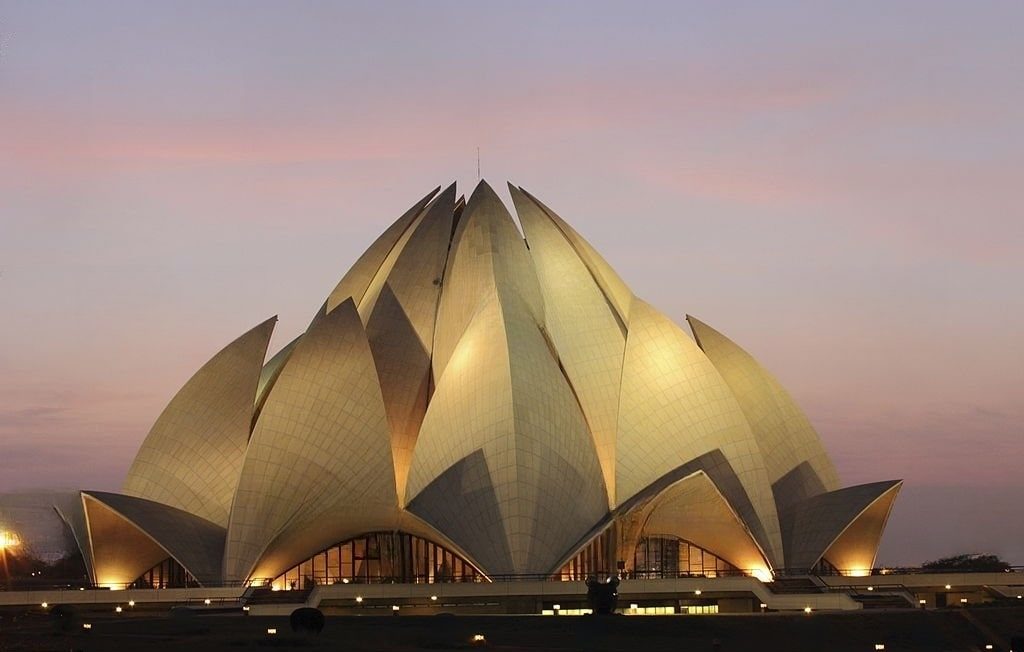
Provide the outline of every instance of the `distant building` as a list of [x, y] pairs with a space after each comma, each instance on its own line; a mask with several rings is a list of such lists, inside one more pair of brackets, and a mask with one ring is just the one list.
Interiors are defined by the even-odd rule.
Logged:
[[383, 233], [346, 273], [300, 336], [264, 363], [276, 317], [266, 320], [231, 343], [196, 372], [158, 417], [129, 472], [121, 494], [83, 490], [78, 499], [53, 504], [81, 548], [90, 575], [98, 585], [172, 585], [254, 582], [289, 588], [318, 583], [388, 581], [481, 581], [511, 574], [571, 578], [617, 573], [635, 577], [746, 574], [765, 579], [787, 571], [868, 574], [901, 480], [842, 488], [813, 427], [778, 382], [744, 350], [698, 319], [687, 317], [691, 334], [636, 296], [595, 250], [559, 216], [522, 189], [509, 186], [523, 234], [490, 186], [481, 182], [467, 203], [452, 187], [432, 191]]

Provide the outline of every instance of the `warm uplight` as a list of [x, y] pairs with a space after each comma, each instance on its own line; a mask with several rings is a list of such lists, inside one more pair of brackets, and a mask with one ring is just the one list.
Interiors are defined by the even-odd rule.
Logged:
[[358, 603], [362, 603], [363, 599], [362, 596], [356, 596], [355, 601]]
[[10, 531], [0, 531], [0, 551], [6, 548], [18, 546], [20, 543], [20, 538], [14, 533]]
[[83, 623], [82, 628], [86, 630], [91, 630], [92, 626], [92, 624], [90, 623]]
[[872, 586], [868, 586], [866, 590], [870, 592], [874, 590], [874, 587]]
[[270, 635], [276, 635], [277, 633], [277, 629], [275, 628], [268, 628], [267, 630], [267, 634]]
[[341, 580], [343, 584], [347, 584], [349, 583], [349, 579], [348, 578], [344, 578]]
[[394, 612], [398, 612], [400, 609], [401, 608], [397, 605], [392, 605], [392, 611]]
[[968, 599], [966, 598], [961, 598], [960, 601], [961, 604], [966, 604], [968, 603]]
[[48, 607], [48, 603], [46, 602], [42, 602], [41, 605], [41, 607], [45, 609]]
[[243, 612], [248, 612], [250, 609], [251, 608], [247, 605], [246, 605], [242, 607]]
[[810, 606], [806, 606], [804, 609], [804, 611], [807, 615], [808, 614], [812, 613], [812, 609]]
[[885, 650], [885, 645], [881, 643], [876, 643], [874, 647], [875, 650], [878, 651]]
[[435, 601], [439, 598], [435, 595], [431, 595], [430, 598], [431, 601]]
[[927, 604], [927, 600], [925, 599], [920, 599], [918, 604], [925, 605]]
[[204, 604], [206, 605], [210, 605], [211, 604], [211, 600], [208, 598], [204, 600]]
[[698, 596], [702, 594], [702, 591], [699, 589], [698, 589], [694, 591], [695, 595], [699, 595]]
[[116, 614], [117, 613], [121, 613], [123, 612], [123, 608], [121, 606], [117, 606], [115, 609]]
[[560, 610], [561, 608], [560, 604], [554, 604], [553, 606], [553, 610]]
[[135, 605], [135, 601], [130, 599], [128, 603], [129, 607], [134, 607]]
[[946, 584], [944, 588], [947, 590], [949, 590], [951, 589], [951, 585], [950, 584]]
[[761, 609], [765, 609], [769, 606], [767, 604], [762, 602], [761, 604], [760, 602], [760, 607]]
[[474, 634], [471, 639], [472, 642], [477, 644], [485, 642], [486, 640], [485, 636], [482, 634]]
[[990, 650], [994, 649], [994, 646], [991, 644], [986, 644], [985, 647], [986, 650]]
[[767, 569], [754, 569], [751, 573], [755, 578], [764, 583], [769, 583], [773, 581], [773, 577], [771, 572]]

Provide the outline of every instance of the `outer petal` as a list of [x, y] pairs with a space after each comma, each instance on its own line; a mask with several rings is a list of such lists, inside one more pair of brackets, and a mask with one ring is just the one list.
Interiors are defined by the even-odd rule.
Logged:
[[294, 349], [264, 405], [247, 452], [232, 511], [225, 554], [225, 572], [228, 580], [248, 579], [259, 561], [258, 577], [272, 576], [309, 553], [368, 529], [390, 529], [396, 525], [396, 498], [388, 431], [383, 402], [370, 349], [353, 302], [349, 300], [324, 317], [317, 319]]
[[[839, 487], [837, 474], [810, 422], [778, 381], [745, 351], [723, 335], [695, 318], [687, 316], [699, 345], [721, 374], [735, 396], [754, 433], [764, 460], [779, 508], [793, 502], [798, 502], [821, 491], [833, 491]], [[793, 472], [805, 462], [805, 467]]]
[[770, 568], [763, 553], [744, 523], [705, 471], [696, 471], [673, 484], [635, 510], [638, 524], [623, 551], [628, 564], [632, 564], [633, 552], [641, 537], [656, 534], [677, 536], [715, 554], [739, 569], [754, 572], [761, 577], [770, 577]]
[[823, 558], [845, 574], [868, 574], [873, 566], [883, 529], [903, 481], [896, 480], [855, 486], [817, 495], [795, 504], [781, 512], [784, 539], [786, 544], [786, 563], [788, 569], [798, 572], [805, 572], [813, 567]]
[[221, 526], [178, 509], [147, 500], [118, 494], [88, 491], [82, 493], [90, 540], [96, 581], [102, 585], [128, 584], [167, 557], [172, 557], [202, 584], [215, 584], [221, 579], [221, 563], [225, 531]]
[[738, 477], [745, 495], [739, 495], [723, 485], [722, 490], [750, 528], [774, 565], [780, 565], [782, 547], [775, 505], [763, 463], [751, 430], [728, 386], [694, 342], [676, 325], [642, 301], [635, 299], [630, 312], [630, 328], [627, 340], [619, 412], [619, 436], [617, 448], [617, 491], [620, 504], [668, 472], [703, 454], [719, 449]]
[[123, 486], [124, 493], [178, 508], [225, 527], [251, 428], [257, 386], [268, 343], [276, 320], [274, 316], [232, 342], [209, 361], [182, 387], [157, 420], [136, 456]]

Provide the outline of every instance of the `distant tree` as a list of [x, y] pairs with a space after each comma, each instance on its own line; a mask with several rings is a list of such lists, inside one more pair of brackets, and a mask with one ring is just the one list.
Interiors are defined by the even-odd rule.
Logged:
[[926, 562], [921, 566], [923, 570], [934, 571], [955, 571], [978, 572], [1005, 572], [1011, 569], [1011, 565], [995, 555], [989, 554], [960, 554]]

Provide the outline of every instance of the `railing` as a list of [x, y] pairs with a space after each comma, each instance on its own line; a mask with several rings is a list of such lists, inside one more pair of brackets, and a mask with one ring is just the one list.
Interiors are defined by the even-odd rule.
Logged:
[[[420, 575], [408, 577], [387, 577], [335, 578], [305, 577], [295, 589], [336, 584], [437, 584], [538, 581], [548, 582], [569, 581], [585, 581], [588, 577], [651, 580], [697, 578], [758, 577], [754, 570], [737, 569], [698, 573], [664, 570], [651, 570], [585, 573], [523, 574], [493, 574], [486, 577], [469, 574], [458, 576]], [[65, 590], [101, 591], [130, 589], [137, 590], [183, 588], [272, 588], [273, 578], [255, 578], [245, 581], [223, 582], [183, 587], [173, 586], [152, 587], [135, 582], [129, 583], [95, 585], [82, 580], [25, 578], [0, 582], [0, 591]], [[878, 568], [870, 570], [869, 576], [944, 574], [968, 574], [1002, 572], [1008, 575], [1024, 574], [1024, 566], [1013, 566], [1003, 571], [979, 570], [956, 568], [943, 569], [914, 567]], [[817, 569], [775, 569], [775, 576], [780, 579], [802, 576], [815, 576], [832, 577], [849, 576], [840, 571], [833, 574], [826, 574]], [[873, 584], [874, 590], [883, 590], [882, 587], [903, 587], [894, 583]], [[1011, 577], [1014, 582], [1021, 578]], [[853, 590], [859, 587], [849, 585]]]

